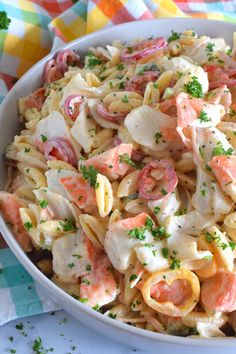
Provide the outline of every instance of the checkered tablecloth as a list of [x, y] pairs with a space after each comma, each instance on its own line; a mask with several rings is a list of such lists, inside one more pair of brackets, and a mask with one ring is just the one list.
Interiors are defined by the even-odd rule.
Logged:
[[[164, 17], [199, 17], [236, 22], [236, 0], [223, 0], [219, 1], [209, 0], [181, 0], [177, 1], [169, 0], [59, 0], [35, 0], [31, 1], [19, 0], [0, 0], [0, 11], [6, 11], [11, 20], [8, 30], [0, 30], [0, 103], [19, 77], [41, 58], [47, 54], [51, 49], [88, 33], [107, 27], [121, 23], [136, 20], [145, 20]], [[1, 239], [0, 242], [0, 325], [12, 319], [35, 314], [58, 308], [31, 278]]]

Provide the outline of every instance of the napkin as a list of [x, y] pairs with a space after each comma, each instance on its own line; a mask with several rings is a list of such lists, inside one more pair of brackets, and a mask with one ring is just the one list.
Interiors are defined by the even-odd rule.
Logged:
[[[236, 22], [236, 2], [228, 0], [217, 1], [209, 0], [181, 0], [177, 1], [167, 0], [84, 0], [77, 1], [63, 0], [36, 0], [32, 1], [18, 0], [0, 0], [0, 11], [5, 11], [11, 21], [7, 30], [0, 30], [0, 103], [8, 91], [21, 76], [35, 63], [52, 50], [60, 47], [64, 43], [94, 31], [121, 23], [137, 20], [146, 20], [164, 17], [199, 17]], [[33, 280], [4, 242], [0, 239], [0, 325], [14, 319], [58, 309], [58, 305], [52, 301], [44, 291]]]

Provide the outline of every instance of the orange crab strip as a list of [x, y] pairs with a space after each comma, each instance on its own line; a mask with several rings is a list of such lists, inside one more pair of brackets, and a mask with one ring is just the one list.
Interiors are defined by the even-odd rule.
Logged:
[[25, 229], [20, 216], [19, 209], [20, 208], [24, 206], [17, 200], [17, 199], [14, 195], [4, 192], [0, 192], [0, 207], [2, 211], [3, 215], [3, 216], [6, 222], [11, 224], [16, 239], [19, 243], [25, 252], [29, 252], [32, 251], [33, 247], [31, 240], [29, 235]]

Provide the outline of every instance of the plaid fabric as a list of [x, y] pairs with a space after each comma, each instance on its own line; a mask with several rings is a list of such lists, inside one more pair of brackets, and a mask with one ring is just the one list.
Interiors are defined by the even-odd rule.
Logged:
[[[212, 0], [181, 0], [177, 1], [169, 0], [75, 0], [35, 0], [31, 1], [21, 0], [0, 0], [0, 11], [6, 11], [11, 19], [9, 30], [0, 30], [0, 103], [8, 91], [20, 76], [53, 48], [64, 42], [70, 41], [85, 34], [120, 23], [136, 20], [145, 20], [162, 17], [187, 16], [226, 20], [236, 22], [236, 2], [229, 0], [216, 1]], [[4, 323], [12, 319], [51, 310], [59, 307], [48, 299], [16, 259], [10, 250], [3, 243], [0, 239], [0, 323]]]

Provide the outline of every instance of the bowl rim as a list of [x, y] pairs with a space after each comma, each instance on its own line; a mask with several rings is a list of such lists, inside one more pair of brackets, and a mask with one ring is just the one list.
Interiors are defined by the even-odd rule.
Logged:
[[[149, 339], [156, 342], [160, 341], [165, 343], [199, 347], [231, 347], [236, 346], [236, 341], [234, 337], [197, 338], [189, 337], [183, 337], [167, 334], [163, 334], [142, 329], [114, 320], [84, 305], [63, 290], [44, 275], [28, 257], [26, 253], [21, 248], [15, 239], [13, 234], [0, 214], [0, 230], [9, 247], [20, 262], [33, 278], [37, 282], [43, 287], [45, 292], [48, 291], [50, 295], [55, 294], [57, 298], [61, 298], [63, 302], [69, 303], [92, 319], [94, 318], [106, 325], [127, 333], [133, 335]], [[135, 24], [139, 26], [147, 25], [147, 20], [143, 20], [141, 21], [133, 21], [124, 23], [87, 34], [81, 37], [67, 43], [52, 51], [29, 69], [17, 82], [11, 89], [3, 100], [0, 106], [0, 120], [1, 118], [1, 110], [11, 102], [11, 94], [25, 81], [27, 76], [34, 72], [37, 68], [41, 67], [48, 60], [54, 56], [59, 50], [63, 50], [75, 47], [89, 39], [95, 38], [99, 35], [105, 34], [110, 31], [117, 31], [117, 29], [127, 30]], [[212, 23], [212, 25], [222, 24], [232, 30], [232, 26], [236, 24], [229, 22], [218, 20], [191, 18], [185, 18], [177, 17], [175, 18], [164, 18], [148, 20], [148, 22], [155, 23], [164, 23], [170, 20], [179, 23], [184, 22], [188, 25], [194, 26], [194, 23], [202, 23], [203, 25], [207, 23]]]

